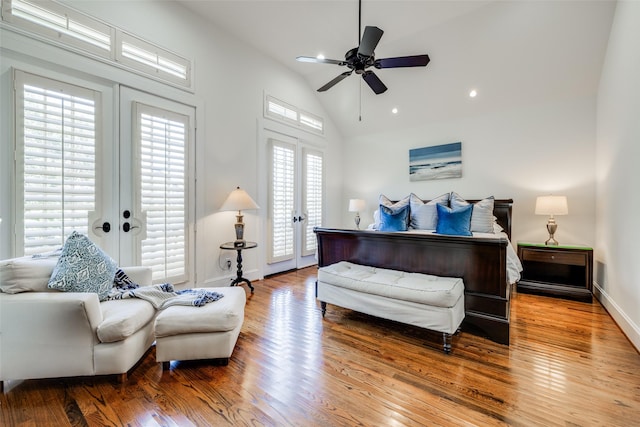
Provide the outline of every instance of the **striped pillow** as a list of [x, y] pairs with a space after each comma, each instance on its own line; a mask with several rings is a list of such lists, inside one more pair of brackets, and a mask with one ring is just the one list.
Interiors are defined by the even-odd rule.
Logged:
[[[473, 209], [471, 219], [471, 231], [473, 232], [494, 233], [494, 218], [493, 214], [494, 206], [494, 197], [490, 196], [473, 204]], [[458, 209], [470, 204], [470, 203], [456, 193], [452, 191], [450, 201], [450, 206], [454, 209]]]

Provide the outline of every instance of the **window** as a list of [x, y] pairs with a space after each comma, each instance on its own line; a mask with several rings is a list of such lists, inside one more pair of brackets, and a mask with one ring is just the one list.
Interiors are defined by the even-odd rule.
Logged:
[[306, 217], [306, 221], [304, 230], [302, 248], [302, 256], [306, 256], [315, 254], [317, 244], [317, 240], [313, 228], [322, 226], [323, 211], [322, 207], [323, 203], [323, 156], [321, 152], [305, 148], [303, 151], [303, 207], [302, 209]]
[[55, 42], [91, 53], [113, 64], [121, 64], [132, 70], [184, 87], [192, 87], [192, 72], [191, 61], [165, 49], [126, 32], [112, 25], [103, 22], [69, 7], [51, 0], [2, 0], [2, 20], [12, 25]]
[[296, 147], [286, 143], [273, 140], [271, 145], [270, 166], [271, 164], [270, 182], [270, 227], [269, 231], [270, 237], [270, 252], [268, 258], [269, 262], [277, 262], [293, 258], [294, 254], [294, 231], [292, 219], [295, 213], [295, 163]]
[[136, 103], [136, 128], [138, 133], [139, 175], [139, 202], [141, 211], [146, 213], [146, 238], [141, 243], [141, 264], [152, 268], [154, 280], [177, 282], [186, 277], [187, 247], [186, 183], [187, 177], [186, 163], [187, 133], [189, 118], [176, 113]]
[[50, 251], [62, 246], [67, 236], [74, 230], [87, 235], [89, 212], [95, 210], [96, 175], [96, 155], [98, 140], [100, 93], [87, 89], [17, 71], [15, 81], [17, 152], [17, 212], [24, 212], [17, 229], [18, 239], [25, 255]]
[[32, 32], [90, 52], [103, 57], [110, 58], [112, 49], [112, 28], [101, 22], [62, 5], [49, 1], [3, 0], [2, 16], [4, 20]]
[[264, 114], [265, 116], [302, 129], [319, 134], [324, 134], [324, 122], [322, 118], [299, 109], [296, 107], [286, 103], [268, 95], [265, 97], [265, 109]]
[[189, 61], [181, 57], [166, 50], [127, 33], [123, 31], [118, 31], [118, 41], [117, 60], [119, 62], [153, 75], [157, 75], [163, 79], [167, 80], [180, 84], [190, 85], [190, 65]]

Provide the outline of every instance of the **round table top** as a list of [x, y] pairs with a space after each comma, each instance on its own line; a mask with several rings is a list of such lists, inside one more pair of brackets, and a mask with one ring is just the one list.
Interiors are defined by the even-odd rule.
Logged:
[[238, 246], [237, 247], [236, 242], [227, 242], [220, 245], [221, 250], [222, 249], [231, 250], [238, 250], [249, 249], [257, 247], [257, 243], [256, 242], [244, 241], [242, 246]]

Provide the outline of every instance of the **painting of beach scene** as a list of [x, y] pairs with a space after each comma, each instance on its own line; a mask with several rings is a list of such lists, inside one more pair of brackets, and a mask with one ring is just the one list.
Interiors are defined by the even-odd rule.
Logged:
[[410, 165], [409, 165], [410, 181], [433, 180], [437, 179], [458, 178], [462, 177], [461, 141], [453, 143], [414, 149], [409, 150]]

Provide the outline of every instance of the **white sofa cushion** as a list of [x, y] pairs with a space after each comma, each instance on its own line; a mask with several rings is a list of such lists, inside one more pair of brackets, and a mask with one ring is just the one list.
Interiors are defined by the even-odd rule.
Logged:
[[463, 279], [458, 278], [442, 277], [416, 273], [410, 273], [394, 270], [369, 267], [343, 261], [323, 267], [318, 270], [318, 281], [356, 291], [385, 297], [439, 307], [453, 307], [464, 293]]
[[104, 343], [121, 341], [132, 335], [142, 328], [155, 317], [156, 311], [151, 304], [146, 301], [138, 299], [121, 300], [105, 301], [100, 303], [103, 320], [97, 327], [97, 335], [99, 340]]
[[0, 261], [0, 290], [5, 293], [14, 294], [24, 292], [53, 292], [47, 286], [49, 279], [58, 260], [58, 257], [44, 258], [34, 258], [29, 255], [24, 257], [16, 258]]
[[220, 293], [225, 296], [214, 302], [208, 303], [201, 307], [185, 306], [171, 306], [159, 312], [155, 322], [156, 338], [193, 333], [207, 333], [233, 330], [244, 321], [244, 309], [246, 301], [246, 293], [242, 287], [223, 287], [201, 288]]

